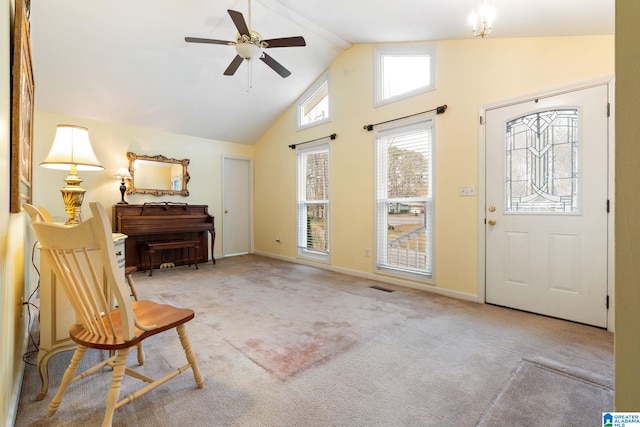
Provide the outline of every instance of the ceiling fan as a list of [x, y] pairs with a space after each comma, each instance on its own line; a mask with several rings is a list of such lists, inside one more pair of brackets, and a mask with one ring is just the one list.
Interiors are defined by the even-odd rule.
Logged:
[[236, 41], [230, 41], [191, 37], [185, 37], [185, 42], [196, 43], [221, 44], [224, 45], [235, 46], [236, 52], [236, 56], [232, 61], [223, 74], [229, 76], [234, 75], [241, 64], [244, 60], [249, 61], [258, 58], [266, 64], [282, 77], [286, 78], [292, 73], [264, 51], [264, 49], [273, 48], [285, 47], [306, 46], [306, 42], [302, 36], [269, 39], [263, 39], [261, 35], [250, 28], [251, 22], [251, 4], [249, 0], [249, 6], [248, 10], [249, 14], [248, 25], [241, 12], [231, 10], [227, 10], [238, 31], [236, 37]]

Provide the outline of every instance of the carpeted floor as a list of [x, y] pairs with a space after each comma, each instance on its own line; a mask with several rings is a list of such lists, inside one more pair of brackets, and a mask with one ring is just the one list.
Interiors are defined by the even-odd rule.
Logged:
[[541, 362], [522, 360], [503, 390], [483, 417], [479, 425], [489, 427], [503, 425], [505, 420], [509, 420], [509, 425], [518, 426], [536, 425], [542, 420], [549, 426], [579, 426], [600, 425], [595, 420], [601, 414], [595, 414], [591, 411], [583, 412], [579, 410], [585, 402], [590, 402], [593, 408], [606, 408], [611, 405], [612, 391], [609, 387], [602, 384], [598, 379], [594, 380], [588, 375], [583, 375], [577, 370], [565, 369]]
[[[196, 309], [196, 318], [187, 326], [205, 381], [205, 389], [197, 390], [190, 371], [116, 411], [115, 426], [574, 426], [601, 426], [601, 413], [613, 408], [613, 335], [605, 330], [493, 306], [477, 304], [253, 255], [218, 260], [216, 266], [201, 264], [199, 270], [183, 267], [155, 272], [151, 278], [139, 272], [134, 276], [139, 297]], [[26, 366], [16, 426], [91, 426], [100, 424], [110, 375], [106, 371], [69, 387], [58, 413], [50, 419], [45, 418], [46, 408], [72, 353], [56, 354], [49, 363], [51, 387], [44, 401], [34, 401], [41, 385], [35, 367]], [[138, 369], [150, 376], [184, 363], [177, 336], [169, 332], [146, 341], [147, 363]], [[127, 377], [121, 395], [131, 392], [138, 384]], [[100, 352], [90, 351], [87, 358], [95, 361], [105, 356]], [[136, 367], [134, 354], [130, 355], [129, 366]], [[394, 292], [371, 288], [379, 285]]]

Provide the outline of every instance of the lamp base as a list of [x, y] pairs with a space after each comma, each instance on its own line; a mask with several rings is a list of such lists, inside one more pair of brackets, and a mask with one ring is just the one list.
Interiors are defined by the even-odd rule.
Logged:
[[70, 226], [77, 225], [81, 222], [81, 208], [86, 190], [79, 185], [82, 181], [76, 174], [70, 174], [65, 180], [66, 184], [61, 190], [62, 195], [65, 206], [65, 210], [68, 217], [69, 218], [65, 224]]
[[126, 191], [126, 186], [124, 180], [125, 179], [122, 179], [121, 184], [119, 188], [121, 195], [121, 201], [117, 202], [117, 204], [127, 204], [129, 203], [124, 200], [124, 196]]

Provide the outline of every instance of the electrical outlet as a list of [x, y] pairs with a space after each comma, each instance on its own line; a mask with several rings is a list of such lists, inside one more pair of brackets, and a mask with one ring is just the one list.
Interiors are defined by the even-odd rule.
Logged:
[[365, 255], [366, 257], [370, 257], [370, 248], [365, 248]]

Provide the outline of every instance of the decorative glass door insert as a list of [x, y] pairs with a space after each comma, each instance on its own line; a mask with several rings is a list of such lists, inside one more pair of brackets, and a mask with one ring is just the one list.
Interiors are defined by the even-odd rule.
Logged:
[[506, 166], [505, 213], [580, 213], [579, 201], [578, 180], [579, 151], [578, 128], [579, 117], [577, 109], [555, 109], [524, 115], [506, 123]]

